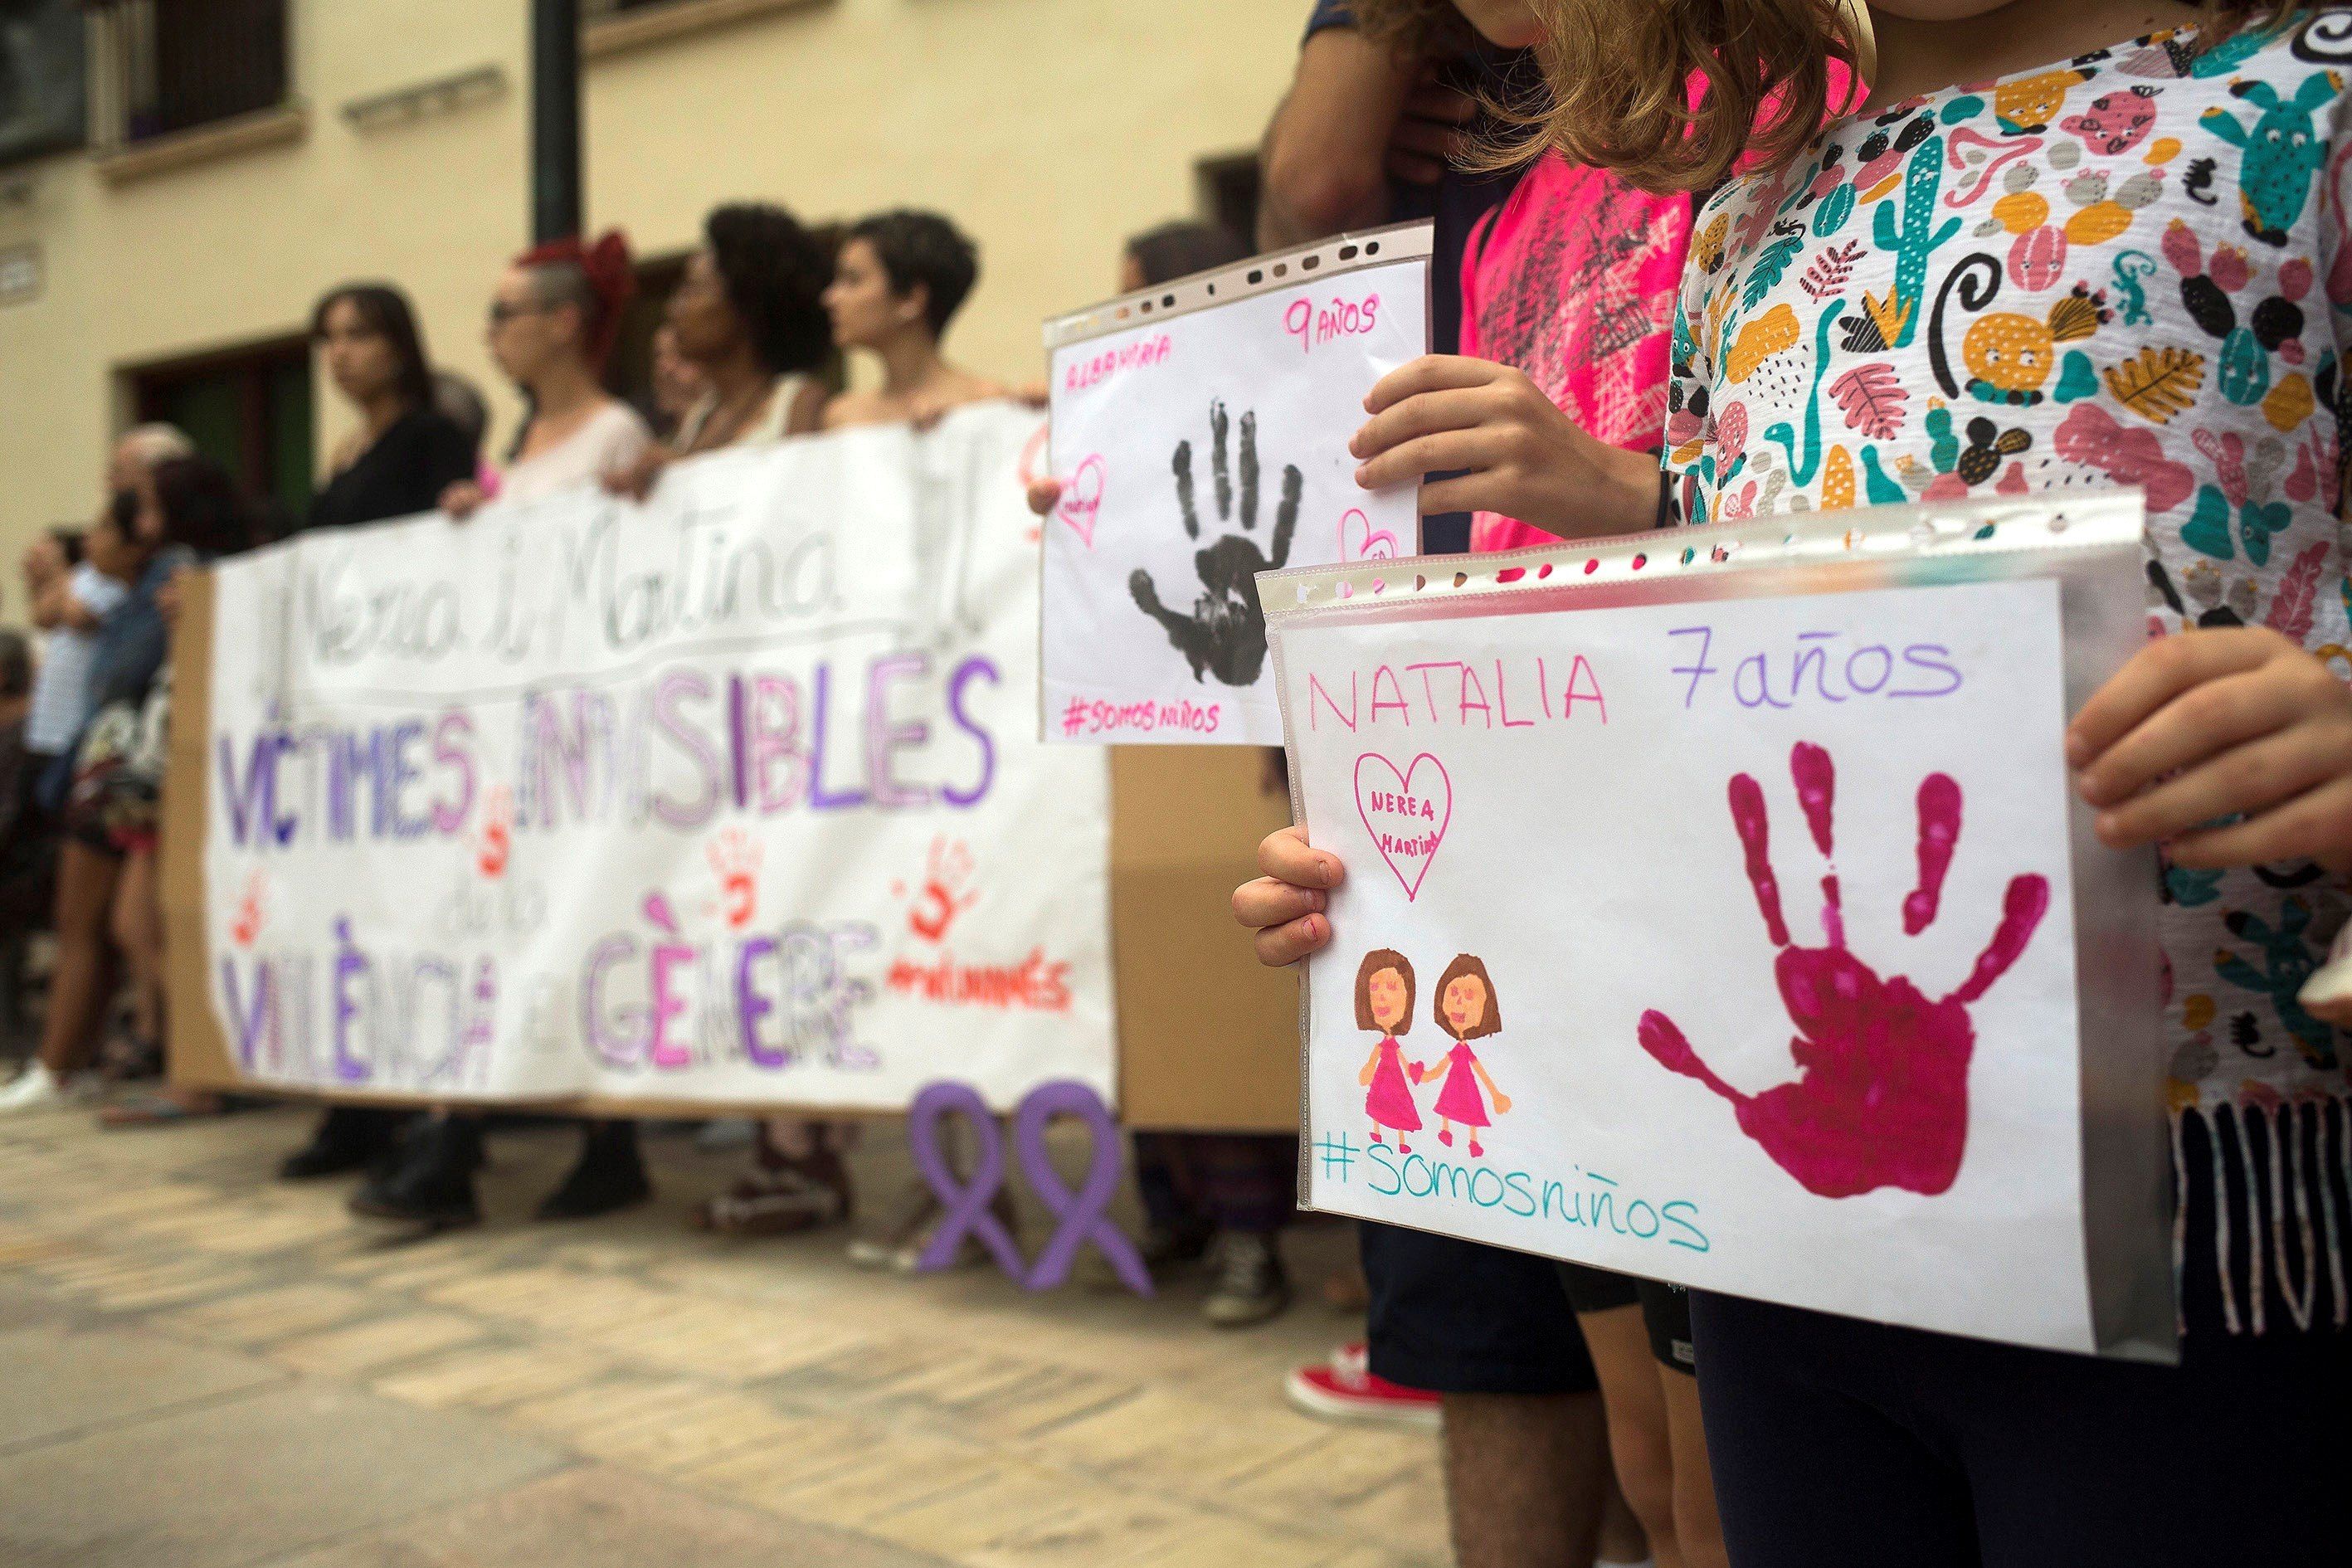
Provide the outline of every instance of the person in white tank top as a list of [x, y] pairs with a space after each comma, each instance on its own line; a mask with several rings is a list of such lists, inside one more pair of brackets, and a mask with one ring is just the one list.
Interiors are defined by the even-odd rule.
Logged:
[[[489, 308], [487, 338], [492, 358], [528, 399], [530, 410], [494, 493], [508, 501], [529, 501], [629, 468], [653, 446], [652, 435], [636, 411], [604, 390], [601, 377], [635, 283], [627, 241], [614, 230], [589, 247], [573, 238], [552, 242], [519, 256], [499, 280]], [[444, 510], [461, 519], [483, 503], [488, 485], [469, 479], [448, 487], [441, 499]]]
[[947, 218], [932, 213], [897, 209], [853, 224], [844, 239], [824, 300], [837, 348], [871, 353], [879, 361], [884, 381], [879, 390], [843, 392], [824, 408], [824, 427], [906, 422], [926, 426], [951, 408], [969, 403], [1010, 395], [1006, 387], [948, 362], [940, 346], [948, 326], [977, 279], [977, 247]]
[[[572, 237], [541, 246], [517, 257], [498, 285], [488, 311], [488, 345], [501, 371], [524, 393], [530, 407], [496, 496], [505, 502], [530, 502], [628, 468], [653, 447], [651, 434], [638, 413], [605, 391], [600, 380], [635, 283], [628, 247], [620, 233], [609, 232], [592, 246]], [[349, 1202], [355, 1215], [438, 1230], [479, 1222], [475, 1177], [483, 1161], [483, 1117], [441, 1106], [400, 1142], [398, 1158], [374, 1171]], [[580, 1153], [569, 1175], [538, 1207], [541, 1219], [585, 1218], [618, 1211], [652, 1195], [633, 1120], [585, 1120]], [[448, 485], [440, 500], [444, 510], [461, 521], [484, 504], [490, 483], [473, 479]]]
[[832, 268], [831, 249], [782, 208], [762, 204], [731, 204], [716, 208], [706, 219], [704, 245], [693, 254], [666, 307], [665, 321], [680, 356], [698, 371], [708, 388], [666, 447], [649, 452], [629, 469], [608, 479], [608, 489], [643, 499], [668, 461], [725, 447], [782, 439], [819, 430], [835, 363], [830, 326], [819, 300]]

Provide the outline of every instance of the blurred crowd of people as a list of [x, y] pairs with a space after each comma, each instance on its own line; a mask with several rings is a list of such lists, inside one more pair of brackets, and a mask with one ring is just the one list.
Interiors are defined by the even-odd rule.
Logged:
[[[1138, 289], [1268, 249], [1413, 216], [1433, 220], [1432, 348], [1374, 387], [1350, 449], [1365, 489], [1419, 484], [1426, 552], [1479, 550], [1870, 502], [1969, 500], [2075, 484], [2162, 483], [2181, 512], [2148, 534], [2150, 644], [2070, 720], [2070, 783], [2114, 849], [2164, 848], [2165, 1044], [2175, 1167], [2178, 1369], [2032, 1351], [1698, 1291], [1414, 1230], [1360, 1226], [1362, 1338], [1292, 1374], [1289, 1397], [1315, 1414], [1436, 1428], [1462, 1563], [1818, 1564], [2341, 1560], [2352, 1361], [2336, 1215], [2352, 1195], [2324, 1151], [2352, 1126], [2337, 1033], [2352, 1006], [2295, 913], [2284, 937], [2251, 911], [2341, 880], [2352, 860], [2352, 699], [2343, 683], [2342, 335], [2352, 315], [2339, 7], [2172, 0], [1748, 0], [1630, 5], [1600, 0], [1318, 0], [1263, 143], [1255, 234], [1180, 222], [1137, 236], [1105, 263], [1106, 282]], [[639, 498], [680, 458], [1022, 394], [948, 360], [941, 341], [979, 277], [976, 247], [944, 216], [897, 210], [829, 228], [749, 202], [717, 207], [667, 303], [637, 400], [617, 396], [605, 374], [636, 273], [618, 235], [530, 249], [494, 280], [488, 342], [527, 411], [496, 460], [484, 460], [481, 399], [434, 369], [408, 300], [381, 282], [330, 289], [311, 318], [320, 365], [356, 416], [300, 526], [328, 529], [592, 483]], [[100, 1068], [152, 1072], [164, 1025], [157, 847], [181, 574], [257, 542], [246, 498], [176, 430], [147, 426], [117, 444], [93, 521], [37, 539], [22, 563], [32, 628], [0, 636], [0, 1002], [37, 927], [54, 934], [37, 1055], [0, 1093], [0, 1113], [80, 1098]], [[1203, 1312], [1231, 1327], [1285, 1310], [1295, 1141], [1160, 1133], [1135, 1140], [1147, 1257], [1163, 1271], [1211, 1260]], [[437, 1229], [474, 1223], [487, 1123], [470, 1110], [334, 1108], [282, 1165], [288, 1180], [351, 1176], [357, 1214]], [[851, 1126], [795, 1115], [749, 1127], [745, 1169], [689, 1217], [708, 1231], [754, 1237], [852, 1226]], [[1339, 858], [1287, 828], [1234, 903], [1266, 963], [1293, 963], [1328, 943]], [[607, 1215], [651, 1195], [635, 1126], [602, 1121], [539, 1213], [549, 1220]], [[853, 1258], [910, 1268], [940, 1216], [921, 1187], [870, 1206]], [[116, 1097], [110, 1119], [149, 1122], [234, 1110], [217, 1097], [166, 1092]], [[1375, 985], [1412, 1011], [1410, 964], [1358, 975], [1367, 1028]], [[2190, 975], [2233, 984], [2228, 1041]], [[1957, 381], [1942, 340], [1948, 300], [1969, 314]], [[2268, 977], [2214, 946], [2269, 942]], [[2155, 249], [2176, 272], [2180, 310], [2157, 297]], [[1985, 312], [2003, 284], [2052, 303]], [[1843, 1072], [1801, 1037], [1795, 1070]]]
[[[490, 356], [521, 397], [520, 424], [492, 450], [480, 392], [433, 363], [418, 313], [397, 284], [367, 279], [329, 289], [309, 318], [318, 367], [354, 417], [292, 531], [355, 526], [438, 509], [462, 520], [496, 498], [528, 500], [585, 482], [641, 499], [671, 461], [869, 422], [927, 422], [968, 401], [1044, 394], [957, 365], [941, 343], [980, 275], [977, 247], [947, 216], [902, 209], [838, 225], [813, 224], [770, 202], [718, 205], [662, 306], [643, 385], [621, 388], [610, 373], [640, 270], [622, 234], [562, 240], [518, 254], [490, 282], [484, 327]], [[124, 434], [103, 477], [97, 521], [43, 535], [22, 562], [33, 627], [0, 640], [0, 770], [9, 770], [0, 861], [8, 925], [0, 935], [0, 1005], [13, 1006], [29, 936], [46, 930], [52, 952], [35, 1055], [0, 1093], [0, 1113], [100, 1098], [105, 1125], [142, 1126], [236, 1112], [238, 1097], [158, 1086], [164, 1002], [156, 851], [178, 574], [267, 542], [264, 516], [179, 430], [151, 424]], [[1328, 2], [1315, 7], [1293, 86], [1267, 130], [1256, 234], [1182, 219], [1138, 234], [1105, 262], [1104, 285], [1126, 293], [1235, 262], [1255, 251], [1412, 216], [1437, 218], [1436, 336], [1449, 345], [1461, 320], [1459, 268], [1469, 229], [1512, 185], [1454, 165], [1483, 85], [1507, 79], [1518, 55], [1482, 44], [1464, 26], [1374, 5], [1367, 26]], [[1442, 1404], [1465, 1563], [1549, 1531], [1582, 1559], [1637, 1560], [1643, 1536], [1611, 1485], [1591, 1375], [1547, 1265], [1538, 1284], [1557, 1310], [1505, 1309], [1526, 1321], [1520, 1340], [1565, 1335], [1513, 1364], [1511, 1342], [1418, 1366], [1426, 1387], [1380, 1376], [1361, 1339], [1291, 1377], [1292, 1401], [1317, 1415], [1436, 1428]], [[1206, 1268], [1202, 1316], [1224, 1328], [1264, 1322], [1294, 1300], [1280, 1237], [1296, 1216], [1296, 1139], [1287, 1135], [1150, 1133], [1133, 1139], [1143, 1254], [1156, 1273]], [[742, 1173], [686, 1216], [700, 1229], [749, 1237], [844, 1227], [859, 1264], [911, 1271], [940, 1215], [937, 1197], [919, 1182], [857, 1209], [849, 1161], [856, 1124], [797, 1116], [705, 1126], [707, 1143], [749, 1145]], [[486, 1139], [504, 1119], [454, 1106], [419, 1111], [339, 1104], [279, 1163], [284, 1180], [352, 1179], [354, 1214], [433, 1231], [477, 1223]], [[574, 1163], [536, 1212], [549, 1221], [611, 1215], [654, 1195], [635, 1122], [584, 1121]], [[1535, 1273], [1533, 1259], [1393, 1232], [1388, 1246], [1427, 1252], [1385, 1268], [1367, 1226], [1375, 1309], [1431, 1342], [1445, 1337], [1444, 1302], [1412, 1302], [1464, 1258]], [[1351, 1268], [1318, 1291], [1344, 1310], [1363, 1310], [1365, 1279]], [[1431, 548], [1458, 548], [1468, 519], [1431, 519]], [[1488, 1500], [1517, 1489], [1545, 1500], [1534, 1515]]]
[[[980, 275], [976, 246], [942, 215], [897, 209], [840, 226], [811, 226], [777, 205], [745, 202], [715, 207], [666, 301], [651, 345], [649, 383], [630, 398], [613, 386], [612, 361], [638, 278], [636, 260], [621, 233], [538, 246], [516, 257], [492, 282], [484, 327], [491, 357], [520, 395], [524, 416], [495, 458], [485, 453], [485, 405], [478, 390], [432, 362], [417, 311], [396, 284], [360, 280], [327, 290], [309, 318], [319, 367], [354, 417], [294, 531], [350, 527], [438, 510], [462, 521], [492, 500], [529, 500], [580, 484], [642, 499], [668, 463], [702, 453], [863, 424], [931, 421], [961, 404], [1011, 395], [1006, 386], [950, 361], [941, 342]], [[26, 552], [21, 567], [33, 627], [0, 639], [0, 679], [7, 683], [5, 858], [8, 976], [22, 978], [35, 933], [52, 938], [37, 1050], [0, 1094], [0, 1113], [87, 1099], [110, 1079], [131, 1081], [98, 1111], [118, 1128], [234, 1112], [235, 1096], [134, 1084], [162, 1070], [165, 1001], [157, 857], [171, 685], [170, 642], [184, 573], [265, 542], [261, 510], [178, 429], [147, 424], [116, 443], [93, 524], [49, 530]], [[1289, 1206], [1286, 1141], [1164, 1136], [1147, 1142], [1148, 1250], [1163, 1263], [1202, 1257], [1225, 1215], [1232, 1241], [1208, 1313], [1217, 1322], [1254, 1322], [1282, 1309], [1288, 1288], [1270, 1237]], [[475, 1223], [488, 1117], [449, 1106], [422, 1114], [359, 1105], [330, 1108], [280, 1168], [287, 1180], [355, 1175], [354, 1213], [440, 1229]], [[850, 1221], [852, 1123], [791, 1116], [756, 1123], [743, 1174], [688, 1215], [698, 1227], [736, 1235], [784, 1235]], [[594, 1217], [645, 1201], [652, 1190], [634, 1121], [586, 1121], [575, 1165], [537, 1210], [544, 1219]], [[1138, 288], [1241, 258], [1248, 245], [1206, 224], [1177, 222], [1137, 237], [1108, 281]], [[911, 1269], [940, 1215], [936, 1198], [919, 1184], [880, 1203], [850, 1249], [861, 1263]], [[852, 356], [871, 356], [877, 374], [853, 390], [845, 372]]]

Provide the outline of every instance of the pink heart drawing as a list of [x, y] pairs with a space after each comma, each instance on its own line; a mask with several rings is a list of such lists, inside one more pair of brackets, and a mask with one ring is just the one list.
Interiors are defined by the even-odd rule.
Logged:
[[[1354, 772], [1354, 788], [1360, 821], [1411, 901], [1414, 900], [1450, 823], [1453, 792], [1449, 774], [1434, 754], [1419, 752], [1403, 770], [1381, 753], [1367, 752], [1360, 755]], [[1432, 770], [1433, 778], [1417, 789], [1414, 780], [1424, 763]]]
[[[1396, 559], [1401, 553], [1400, 544], [1394, 534], [1387, 530], [1372, 531], [1368, 516], [1360, 509], [1350, 508], [1339, 520], [1340, 561], [1344, 563], [1362, 561]], [[1351, 525], [1354, 535], [1360, 535], [1360, 544], [1351, 537]]]
[[1055, 512], [1091, 550], [1104, 487], [1104, 461], [1098, 454], [1082, 459], [1066, 485]]

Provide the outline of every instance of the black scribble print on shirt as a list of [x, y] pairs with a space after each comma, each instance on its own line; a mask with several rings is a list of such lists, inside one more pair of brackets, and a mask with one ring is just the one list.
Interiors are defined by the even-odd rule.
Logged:
[[[1130, 589], [1138, 607], [1159, 622], [1191, 667], [1196, 682], [1211, 675], [1226, 686], [1249, 686], [1258, 679], [1267, 654], [1267, 639], [1255, 577], [1258, 572], [1281, 568], [1286, 562], [1301, 501], [1302, 474], [1297, 466], [1285, 466], [1269, 559], [1250, 534], [1257, 525], [1260, 471], [1254, 412], [1240, 418], [1238, 462], [1239, 532], [1228, 532], [1194, 554], [1201, 588], [1189, 616], [1164, 606], [1149, 571], [1139, 569], [1130, 576]], [[1222, 401], [1211, 405], [1211, 468], [1218, 521], [1230, 526], [1235, 520], [1236, 485], [1228, 465], [1229, 417]], [[1171, 465], [1181, 520], [1188, 538], [1201, 539], [1192, 442], [1183, 439], [1175, 447]]]
[[[1617, 203], [1551, 204], [1528, 215], [1530, 231], [1516, 242], [1521, 258], [1515, 288], [1489, 289], [1477, 309], [1480, 357], [1519, 368], [1546, 394], [1606, 441], [1642, 437], [1653, 445], [1664, 422], [1664, 385], [1653, 372], [1646, 377], [1633, 351], [1670, 326], [1673, 300], [1643, 297], [1639, 287], [1643, 264], [1674, 239], [1675, 218], [1658, 209], [1633, 222]], [[1581, 364], [1594, 367], [1588, 408], [1568, 402], [1572, 368]]]

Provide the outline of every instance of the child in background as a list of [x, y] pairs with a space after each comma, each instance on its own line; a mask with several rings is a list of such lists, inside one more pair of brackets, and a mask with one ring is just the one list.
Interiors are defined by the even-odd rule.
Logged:
[[[1549, 493], [1569, 502], [1528, 520], [1573, 535], [1871, 502], [2132, 483], [2148, 499], [2152, 643], [2086, 703], [2067, 731], [2068, 755], [2105, 842], [2167, 847], [2162, 938], [2175, 1132], [2182, 1364], [2169, 1369], [1999, 1346], [1702, 1293], [1694, 1308], [1726, 1532], [1740, 1563], [2333, 1563], [2352, 1534], [2352, 1352], [2339, 1234], [2308, 1217], [2352, 1211], [2337, 1159], [2352, 1134], [2337, 1004], [2295, 994], [2321, 955], [2352, 854], [2352, 694], [2313, 650], [2347, 643], [2336, 396], [2352, 290], [2346, 219], [2352, 12], [2095, 0], [2066, 5], [1928, 0], [1843, 8], [1763, 0], [1705, 8], [1574, 0], [1547, 7], [1553, 145], [1663, 188], [1704, 188], [1755, 159], [1702, 207], [1678, 315], [1664, 490], [1592, 445], [1563, 441]], [[1406, 447], [1395, 409], [1433, 375], [1392, 375], [1359, 444], [1368, 486], [1437, 468], [1477, 437], [1481, 410], [1422, 404]], [[1265, 847], [1276, 883], [1246, 889], [1264, 957], [1281, 963], [1329, 939], [1318, 902], [1338, 863], [1294, 839]], [[1827, 90], [1832, 55], [1871, 67], [1872, 112], [1853, 115]], [[1710, 89], [1693, 121], [1660, 88], [1696, 70]]]
[[[1442, 479], [1423, 488], [1423, 513], [1471, 509], [1471, 549], [1493, 552], [1551, 542], [1553, 535], [1524, 520], [1548, 504], [1538, 489], [1562, 444], [1597, 440], [1648, 479], [1654, 498], [1654, 458], [1664, 439], [1675, 299], [1692, 231], [1692, 200], [1684, 193], [1653, 194], [1553, 153], [1534, 162], [1504, 204], [1479, 220], [1465, 243], [1461, 271], [1461, 356], [1430, 356], [1443, 386], [1488, 413], [1474, 458], [1486, 464], [1475, 492]], [[1615, 1477], [1661, 1568], [1713, 1568], [1723, 1562], [1696, 1382], [1687, 1294], [1676, 1287], [1580, 1265], [1561, 1264], [1559, 1278], [1601, 1383]], [[1442, 26], [1456, 7], [1444, 0], [1384, 0], [1359, 7], [1360, 24], [1386, 32]], [[1490, 2], [1459, 7], [1487, 37], [1517, 39], [1535, 7]], [[1472, 1074], [1431, 1063], [1429, 1078], [1446, 1078], [1436, 1112], [1478, 1101]]]
[[80, 732], [89, 708], [89, 673], [98, 625], [131, 593], [129, 584], [110, 576], [84, 556], [80, 531], [61, 526], [44, 532], [27, 549], [21, 566], [34, 625], [46, 634], [25, 732], [28, 774], [41, 813], [51, 816], [61, 808], [67, 778], [59, 763]]
[[[1285, 1311], [1293, 1295], [1278, 1237], [1296, 1215], [1296, 1134], [1157, 1131], [1134, 1134], [1138, 1186], [1147, 1213], [1144, 1253], [1156, 1268], [1205, 1256], [1214, 1271], [1202, 1315], [1217, 1327], [1244, 1328]], [[1218, 225], [1179, 219], [1129, 237], [1122, 253], [1117, 288], [1126, 294], [1238, 262], [1250, 253], [1241, 238]], [[1280, 752], [1268, 751], [1276, 777]]]

